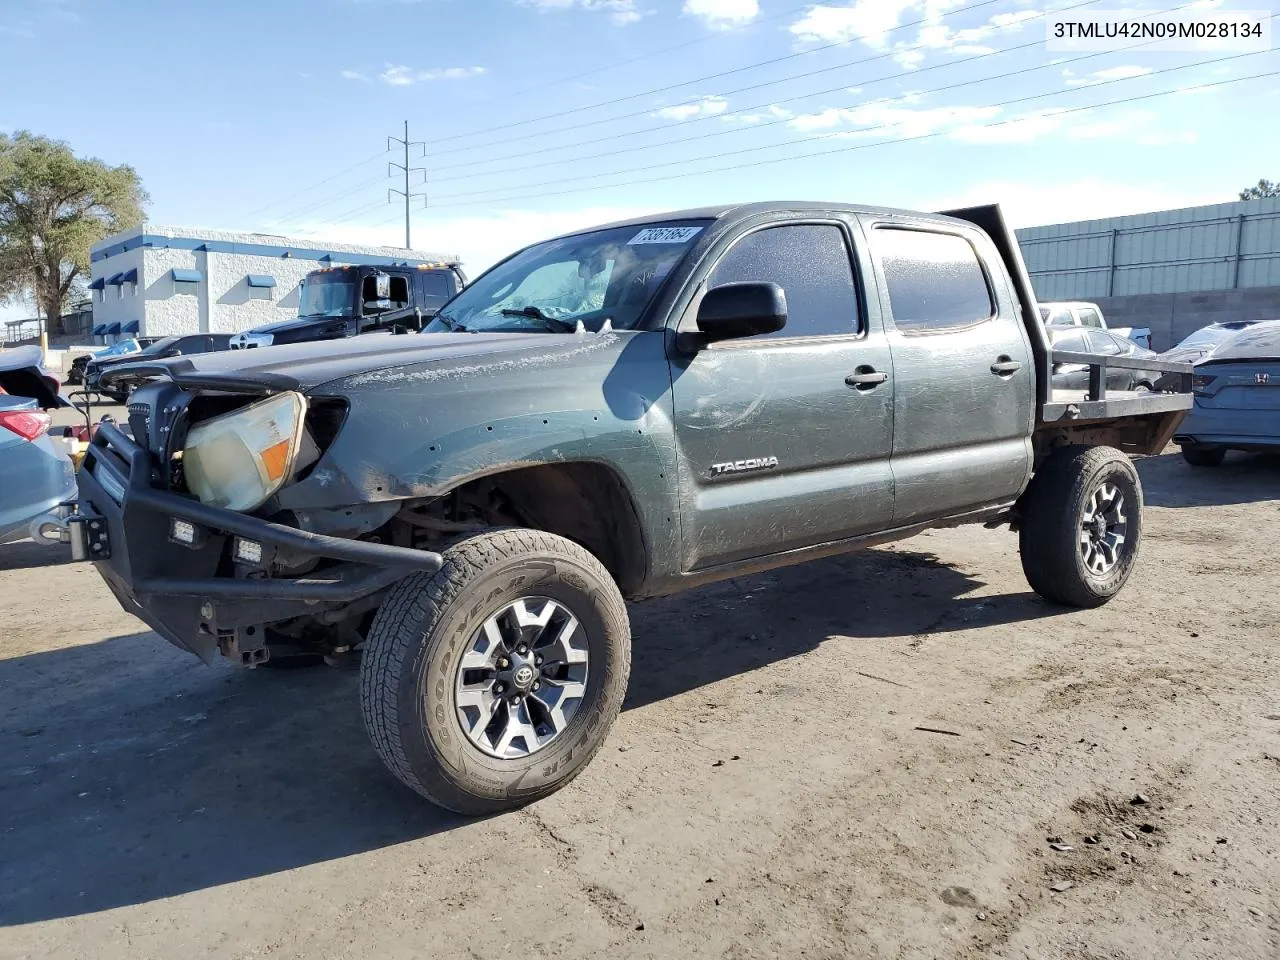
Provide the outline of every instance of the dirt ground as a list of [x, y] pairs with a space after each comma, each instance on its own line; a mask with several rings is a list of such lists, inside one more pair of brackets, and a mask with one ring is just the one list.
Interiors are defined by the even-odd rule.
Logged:
[[629, 700], [603, 752], [572, 786], [527, 810], [485, 820], [463, 820], [428, 806], [384, 772], [361, 731], [355, 673], [329, 668], [289, 673], [208, 668], [161, 642], [117, 608], [91, 567], [62, 562], [31, 542], [0, 548], [0, 958], [95, 958], [725, 957], [886, 958], [1280, 958], [1280, 694], [1277, 683], [1280, 595], [1280, 461], [1233, 456], [1221, 470], [1193, 470], [1172, 454], [1140, 464], [1149, 504], [1142, 561], [1123, 598], [1096, 612], [1064, 612], [1028, 592], [1009, 533], [965, 528], [928, 534], [901, 544], [632, 607], [636, 654]]

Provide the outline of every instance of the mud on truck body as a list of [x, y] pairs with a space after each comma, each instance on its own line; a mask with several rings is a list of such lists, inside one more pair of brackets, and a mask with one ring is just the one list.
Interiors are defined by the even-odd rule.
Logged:
[[[912, 536], [928, 528], [976, 522], [1016, 529], [1027, 579], [1049, 601], [1093, 608], [1120, 592], [1139, 552], [1142, 488], [1128, 455], [1161, 452], [1191, 403], [1189, 365], [1051, 353], [1018, 248], [995, 206], [936, 214], [822, 203], [770, 203], [680, 212], [596, 228], [530, 246], [495, 266], [446, 305], [422, 334], [281, 346], [122, 368], [108, 375], [138, 379], [126, 429], [100, 428], [79, 476], [80, 496], [66, 532], [76, 557], [93, 561], [120, 602], [171, 642], [208, 661], [220, 654], [250, 666], [360, 653], [362, 715], [375, 749], [396, 777], [435, 803], [470, 814], [506, 809], [548, 795], [579, 773], [603, 743], [627, 688], [631, 641], [626, 602]], [[1106, 366], [1119, 362], [1179, 375], [1179, 392], [1107, 394]], [[1054, 363], [1090, 363], [1089, 392], [1056, 396], [1049, 386]]]

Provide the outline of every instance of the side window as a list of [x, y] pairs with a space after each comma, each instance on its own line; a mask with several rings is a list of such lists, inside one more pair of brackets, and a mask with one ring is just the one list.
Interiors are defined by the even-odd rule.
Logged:
[[[409, 283], [407, 277], [400, 275], [391, 275], [389, 279], [389, 294], [390, 310], [400, 309], [409, 306]], [[363, 280], [362, 298], [366, 306], [364, 311], [366, 314], [380, 312], [370, 305], [376, 301], [377, 293], [376, 280], [375, 276], [368, 276]]]
[[787, 337], [853, 334], [859, 331], [859, 308], [849, 249], [842, 229], [833, 225], [793, 225], [768, 228], [746, 236], [733, 246], [716, 265], [709, 279], [709, 289], [732, 282], [774, 282], [782, 287], [787, 298], [788, 320], [783, 329], [766, 337]]
[[1090, 351], [1101, 355], [1116, 356], [1122, 352], [1120, 346], [1115, 339], [1103, 331], [1091, 330], [1087, 333]]
[[925, 231], [882, 227], [875, 230], [873, 238], [883, 266], [894, 324], [900, 332], [909, 335], [931, 334], [966, 327], [991, 318], [995, 311], [985, 273], [972, 245], [961, 236]]
[[423, 308], [437, 308], [443, 305], [450, 297], [453, 289], [448, 274], [438, 272], [425, 272], [420, 275], [421, 288], [423, 293]]
[[1079, 314], [1081, 326], [1097, 329], [1103, 329], [1103, 325], [1098, 312], [1090, 308], [1079, 308]]

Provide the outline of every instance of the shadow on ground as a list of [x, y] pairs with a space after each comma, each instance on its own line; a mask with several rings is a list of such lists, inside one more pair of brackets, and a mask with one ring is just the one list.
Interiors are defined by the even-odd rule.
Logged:
[[[165, 898], [420, 839], [467, 823], [424, 802], [388, 775], [365, 740], [358, 709], [357, 678], [353, 671], [325, 669], [281, 673], [205, 667], [146, 632], [0, 662], [0, 926], [85, 914]], [[895, 550], [859, 554], [737, 581], [633, 607], [634, 664], [627, 708], [637, 707], [807, 652], [823, 642], [888, 645], [903, 638], [1040, 618], [1060, 612], [1029, 594], [968, 599], [980, 582], [924, 553]]]
[[1220, 467], [1194, 467], [1186, 463], [1179, 452], [1136, 460], [1143, 485], [1146, 505], [1175, 508], [1240, 504], [1280, 498], [1280, 456], [1230, 452]]

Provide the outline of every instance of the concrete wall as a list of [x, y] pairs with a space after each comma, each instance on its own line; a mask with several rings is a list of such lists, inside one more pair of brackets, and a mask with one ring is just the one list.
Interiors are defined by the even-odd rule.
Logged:
[[[209, 305], [209, 332], [234, 333], [267, 323], [291, 319], [296, 316], [300, 297], [300, 283], [304, 276], [321, 265], [312, 260], [233, 254], [209, 253], [207, 257], [209, 266], [204, 287]], [[277, 284], [273, 289], [249, 288], [247, 278], [248, 274], [263, 274], [273, 276]]]
[[138, 284], [125, 284], [121, 286], [106, 286], [102, 291], [92, 291], [91, 304], [94, 325], [118, 322], [122, 324], [135, 320], [141, 321], [143, 313], [144, 288], [142, 266], [142, 251], [131, 250], [94, 265], [93, 278], [108, 279], [116, 274], [134, 269], [138, 271], [139, 280]]
[[1152, 347], [1158, 351], [1168, 349], [1196, 330], [1211, 323], [1236, 320], [1280, 319], [1280, 286], [1271, 287], [1175, 294], [1158, 294], [1111, 298], [1101, 297], [1092, 299], [1101, 307], [1109, 326], [1144, 326], [1152, 329]]

